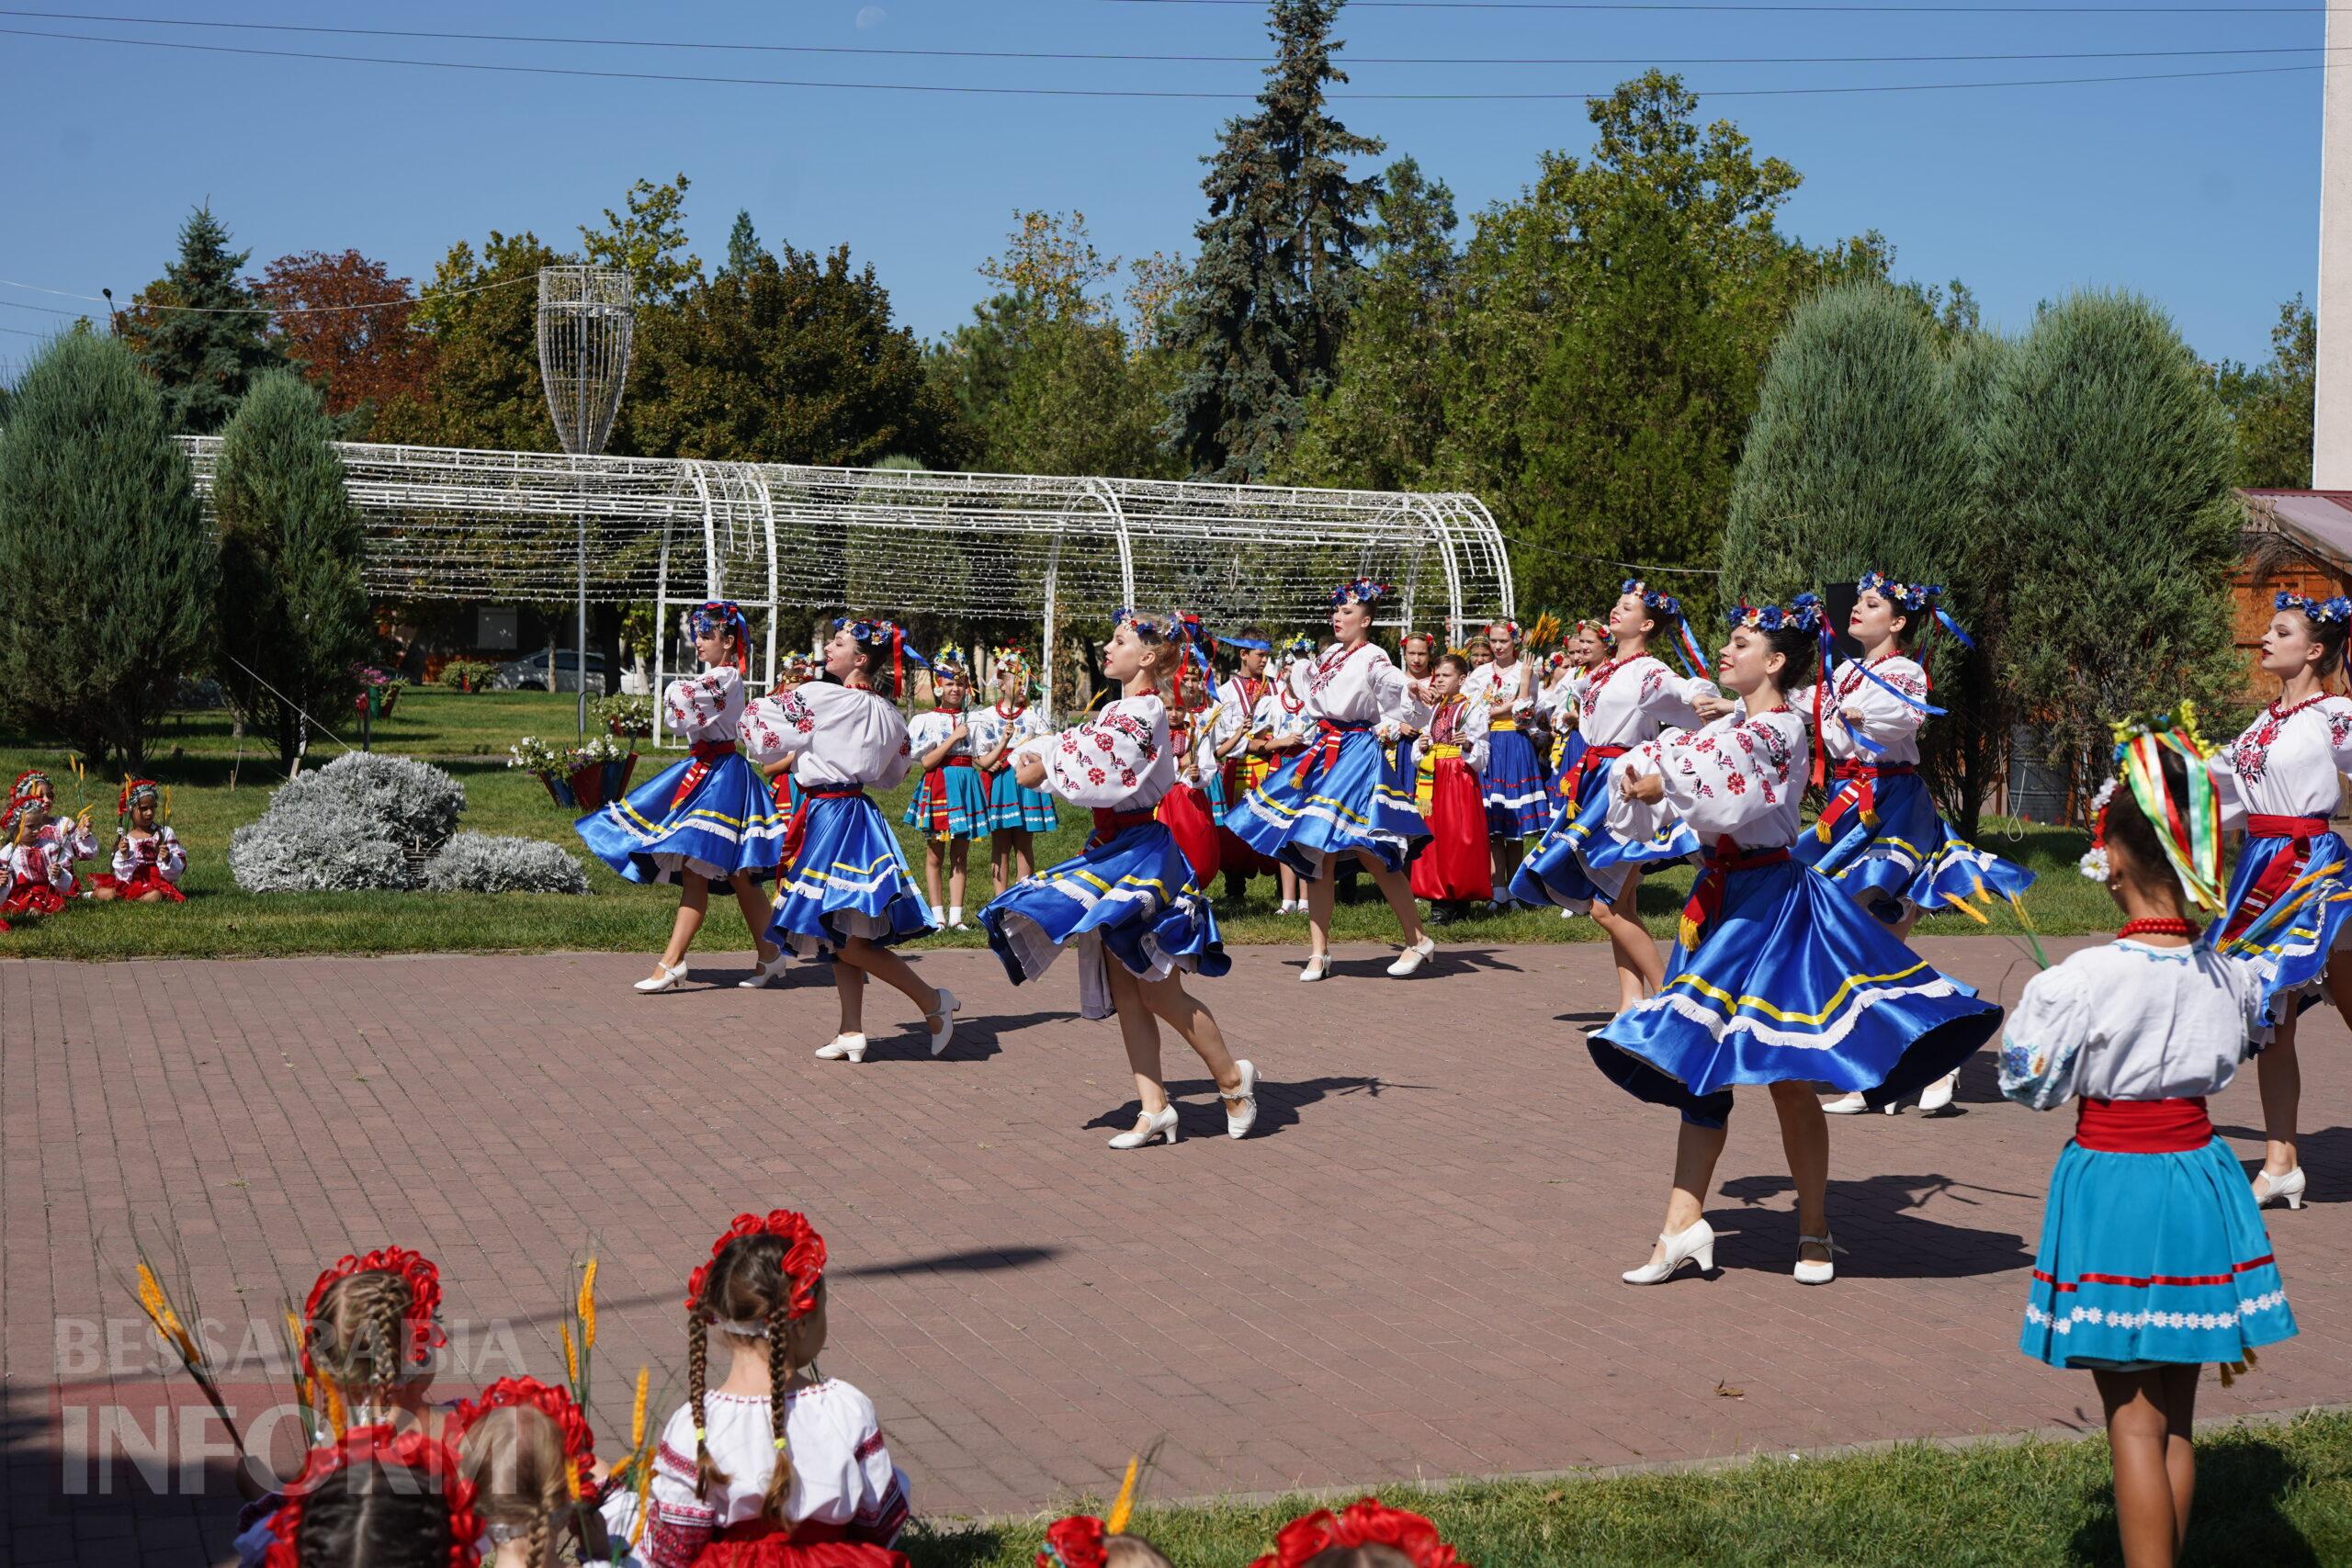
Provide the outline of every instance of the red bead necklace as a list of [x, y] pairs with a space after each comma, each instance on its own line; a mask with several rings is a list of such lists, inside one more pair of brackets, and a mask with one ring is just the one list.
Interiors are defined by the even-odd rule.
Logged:
[[2117, 940], [2126, 940], [2138, 935], [2173, 936], [2192, 940], [2199, 935], [2199, 928], [2186, 919], [2162, 918], [2145, 918], [2127, 921], [2118, 932]]

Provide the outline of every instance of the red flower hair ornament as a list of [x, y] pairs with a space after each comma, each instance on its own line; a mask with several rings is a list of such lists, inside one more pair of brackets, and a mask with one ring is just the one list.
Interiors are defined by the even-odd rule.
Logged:
[[568, 1492], [575, 1501], [583, 1495], [595, 1464], [593, 1432], [568, 1390], [526, 1377], [506, 1377], [483, 1389], [479, 1402], [460, 1400], [445, 1430], [445, 1439], [454, 1450], [475, 1422], [500, 1408], [526, 1407], [538, 1409], [556, 1425], [564, 1450]]
[[1257, 1559], [1250, 1568], [1297, 1568], [1326, 1550], [1370, 1545], [1387, 1546], [1406, 1555], [1419, 1568], [1471, 1568], [1441, 1538], [1431, 1520], [1408, 1511], [1388, 1507], [1367, 1496], [1337, 1514], [1322, 1509], [1290, 1523], [1277, 1535], [1274, 1551]]
[[1058, 1520], [1046, 1529], [1043, 1545], [1035, 1556], [1035, 1568], [1103, 1568], [1107, 1562], [1106, 1538], [1109, 1533], [1103, 1520], [1096, 1516], [1073, 1516]]
[[688, 1280], [684, 1304], [690, 1312], [700, 1306], [710, 1266], [732, 1242], [745, 1236], [774, 1235], [786, 1242], [781, 1266], [788, 1284], [787, 1316], [797, 1321], [813, 1310], [827, 1256], [824, 1240], [803, 1213], [780, 1208], [763, 1216], [741, 1213], [710, 1247], [710, 1260], [695, 1268]]
[[[441, 1298], [437, 1267], [419, 1253], [392, 1246], [357, 1256], [346, 1255], [319, 1275], [305, 1303], [304, 1324], [315, 1323], [321, 1301], [331, 1286], [344, 1278], [365, 1272], [389, 1272], [401, 1277], [409, 1286], [410, 1302], [402, 1315], [408, 1342], [403, 1355], [422, 1366], [428, 1360], [431, 1348], [447, 1344], [447, 1334], [435, 1319]], [[305, 1375], [317, 1376], [307, 1338], [301, 1359]]]
[[306, 1498], [334, 1472], [352, 1465], [370, 1463], [409, 1472], [421, 1478], [424, 1489], [445, 1502], [449, 1540], [447, 1568], [477, 1568], [481, 1524], [473, 1508], [475, 1489], [463, 1478], [453, 1449], [415, 1430], [396, 1436], [387, 1427], [353, 1427], [336, 1445], [311, 1450], [300, 1476], [286, 1489], [285, 1501], [272, 1517], [270, 1540], [262, 1568], [301, 1568], [299, 1541]]

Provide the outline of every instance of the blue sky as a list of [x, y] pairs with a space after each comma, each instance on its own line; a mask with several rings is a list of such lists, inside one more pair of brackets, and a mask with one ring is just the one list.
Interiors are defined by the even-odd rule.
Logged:
[[[528, 228], [564, 246], [635, 178], [688, 173], [695, 248], [715, 265], [738, 208], [750, 209], [763, 239], [851, 249], [876, 265], [905, 322], [930, 337], [964, 320], [1017, 208], [1082, 209], [1104, 253], [1192, 250], [1202, 153], [1241, 101], [982, 96], [530, 76], [133, 48], [0, 34], [0, 278], [127, 299], [160, 271], [188, 207], [207, 197], [259, 263], [285, 252], [354, 246], [422, 280], [454, 239]], [[1996, 325], [2022, 327], [2037, 301], [2081, 285], [2132, 287], [2156, 299], [2203, 355], [2263, 359], [2280, 301], [2314, 285], [2320, 120], [2317, 71], [1965, 91], [1714, 98], [1705, 105], [1805, 175], [1784, 226], [1815, 243], [1875, 227], [1892, 240], [1904, 276], [1968, 281]], [[2108, 75], [2315, 64], [2320, 14], [2267, 14], [2251, 6], [2200, 15], [1680, 13], [1351, 7], [1340, 21], [1356, 93], [1464, 93], [1464, 100], [1345, 103], [1342, 118], [1452, 184], [1464, 214], [1518, 191], [1544, 149], [1586, 150], [1590, 129], [1580, 101], [1506, 101], [1485, 94], [1603, 92], [1649, 62], [1722, 56], [1741, 62], [1678, 67], [1701, 91]], [[856, 48], [1263, 55], [1261, 7], [1084, 0], [818, 0], [791, 4], [412, 3], [400, 7], [301, 6], [288, 0], [137, 0], [120, 12], [147, 17]], [[15, 17], [0, 28], [280, 50], [822, 81], [1255, 93], [1253, 64], [957, 60], [404, 40]], [[1746, 64], [1757, 57], [2274, 50], [2238, 56], [1848, 64]], [[24, 357], [70, 300], [0, 287], [0, 374]], [[1628, 63], [1370, 64], [1369, 56], [1620, 59]]]

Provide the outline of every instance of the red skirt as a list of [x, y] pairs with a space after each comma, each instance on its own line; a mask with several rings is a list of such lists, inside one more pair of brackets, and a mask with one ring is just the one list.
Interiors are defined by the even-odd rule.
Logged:
[[1205, 793], [1195, 785], [1178, 784], [1163, 797], [1158, 808], [1159, 819], [1167, 826], [1192, 871], [1195, 889], [1206, 891], [1217, 874], [1220, 863], [1217, 827]]
[[1428, 816], [1432, 838], [1411, 864], [1410, 884], [1414, 896], [1433, 900], [1485, 900], [1493, 896], [1485, 804], [1477, 779], [1459, 758], [1441, 757], [1433, 764], [1431, 802]]
[[[1216, 829], [1219, 863], [1227, 877], [1245, 880], [1275, 874], [1279, 863], [1257, 852], [1220, 821]], [[1224, 763], [1225, 795], [1228, 808], [1238, 805], [1266, 774], [1261, 759], [1237, 755]]]
[[63, 909], [67, 902], [64, 896], [46, 883], [17, 884], [5, 901], [0, 901], [0, 915], [12, 916], [53, 914]]
[[718, 1531], [694, 1556], [695, 1568], [910, 1568], [908, 1557], [894, 1549], [837, 1538], [838, 1530], [806, 1523], [789, 1531], [766, 1521], [755, 1519]]
[[164, 878], [154, 866], [142, 866], [127, 880], [119, 879], [109, 874], [100, 874], [91, 878], [94, 890], [114, 889], [119, 898], [136, 900], [152, 892], [161, 894], [166, 902], [185, 902], [185, 895], [176, 886]]

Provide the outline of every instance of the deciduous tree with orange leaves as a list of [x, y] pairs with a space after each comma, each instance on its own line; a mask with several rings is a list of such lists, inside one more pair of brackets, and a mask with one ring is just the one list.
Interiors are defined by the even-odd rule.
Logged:
[[248, 281], [250, 289], [274, 310], [273, 332], [283, 353], [322, 391], [327, 411], [355, 434], [364, 434], [374, 412], [400, 397], [423, 398], [434, 372], [434, 345], [415, 318], [415, 296], [410, 278], [391, 276], [386, 265], [350, 248], [339, 254], [313, 251], [282, 256], [268, 264], [260, 278]]

